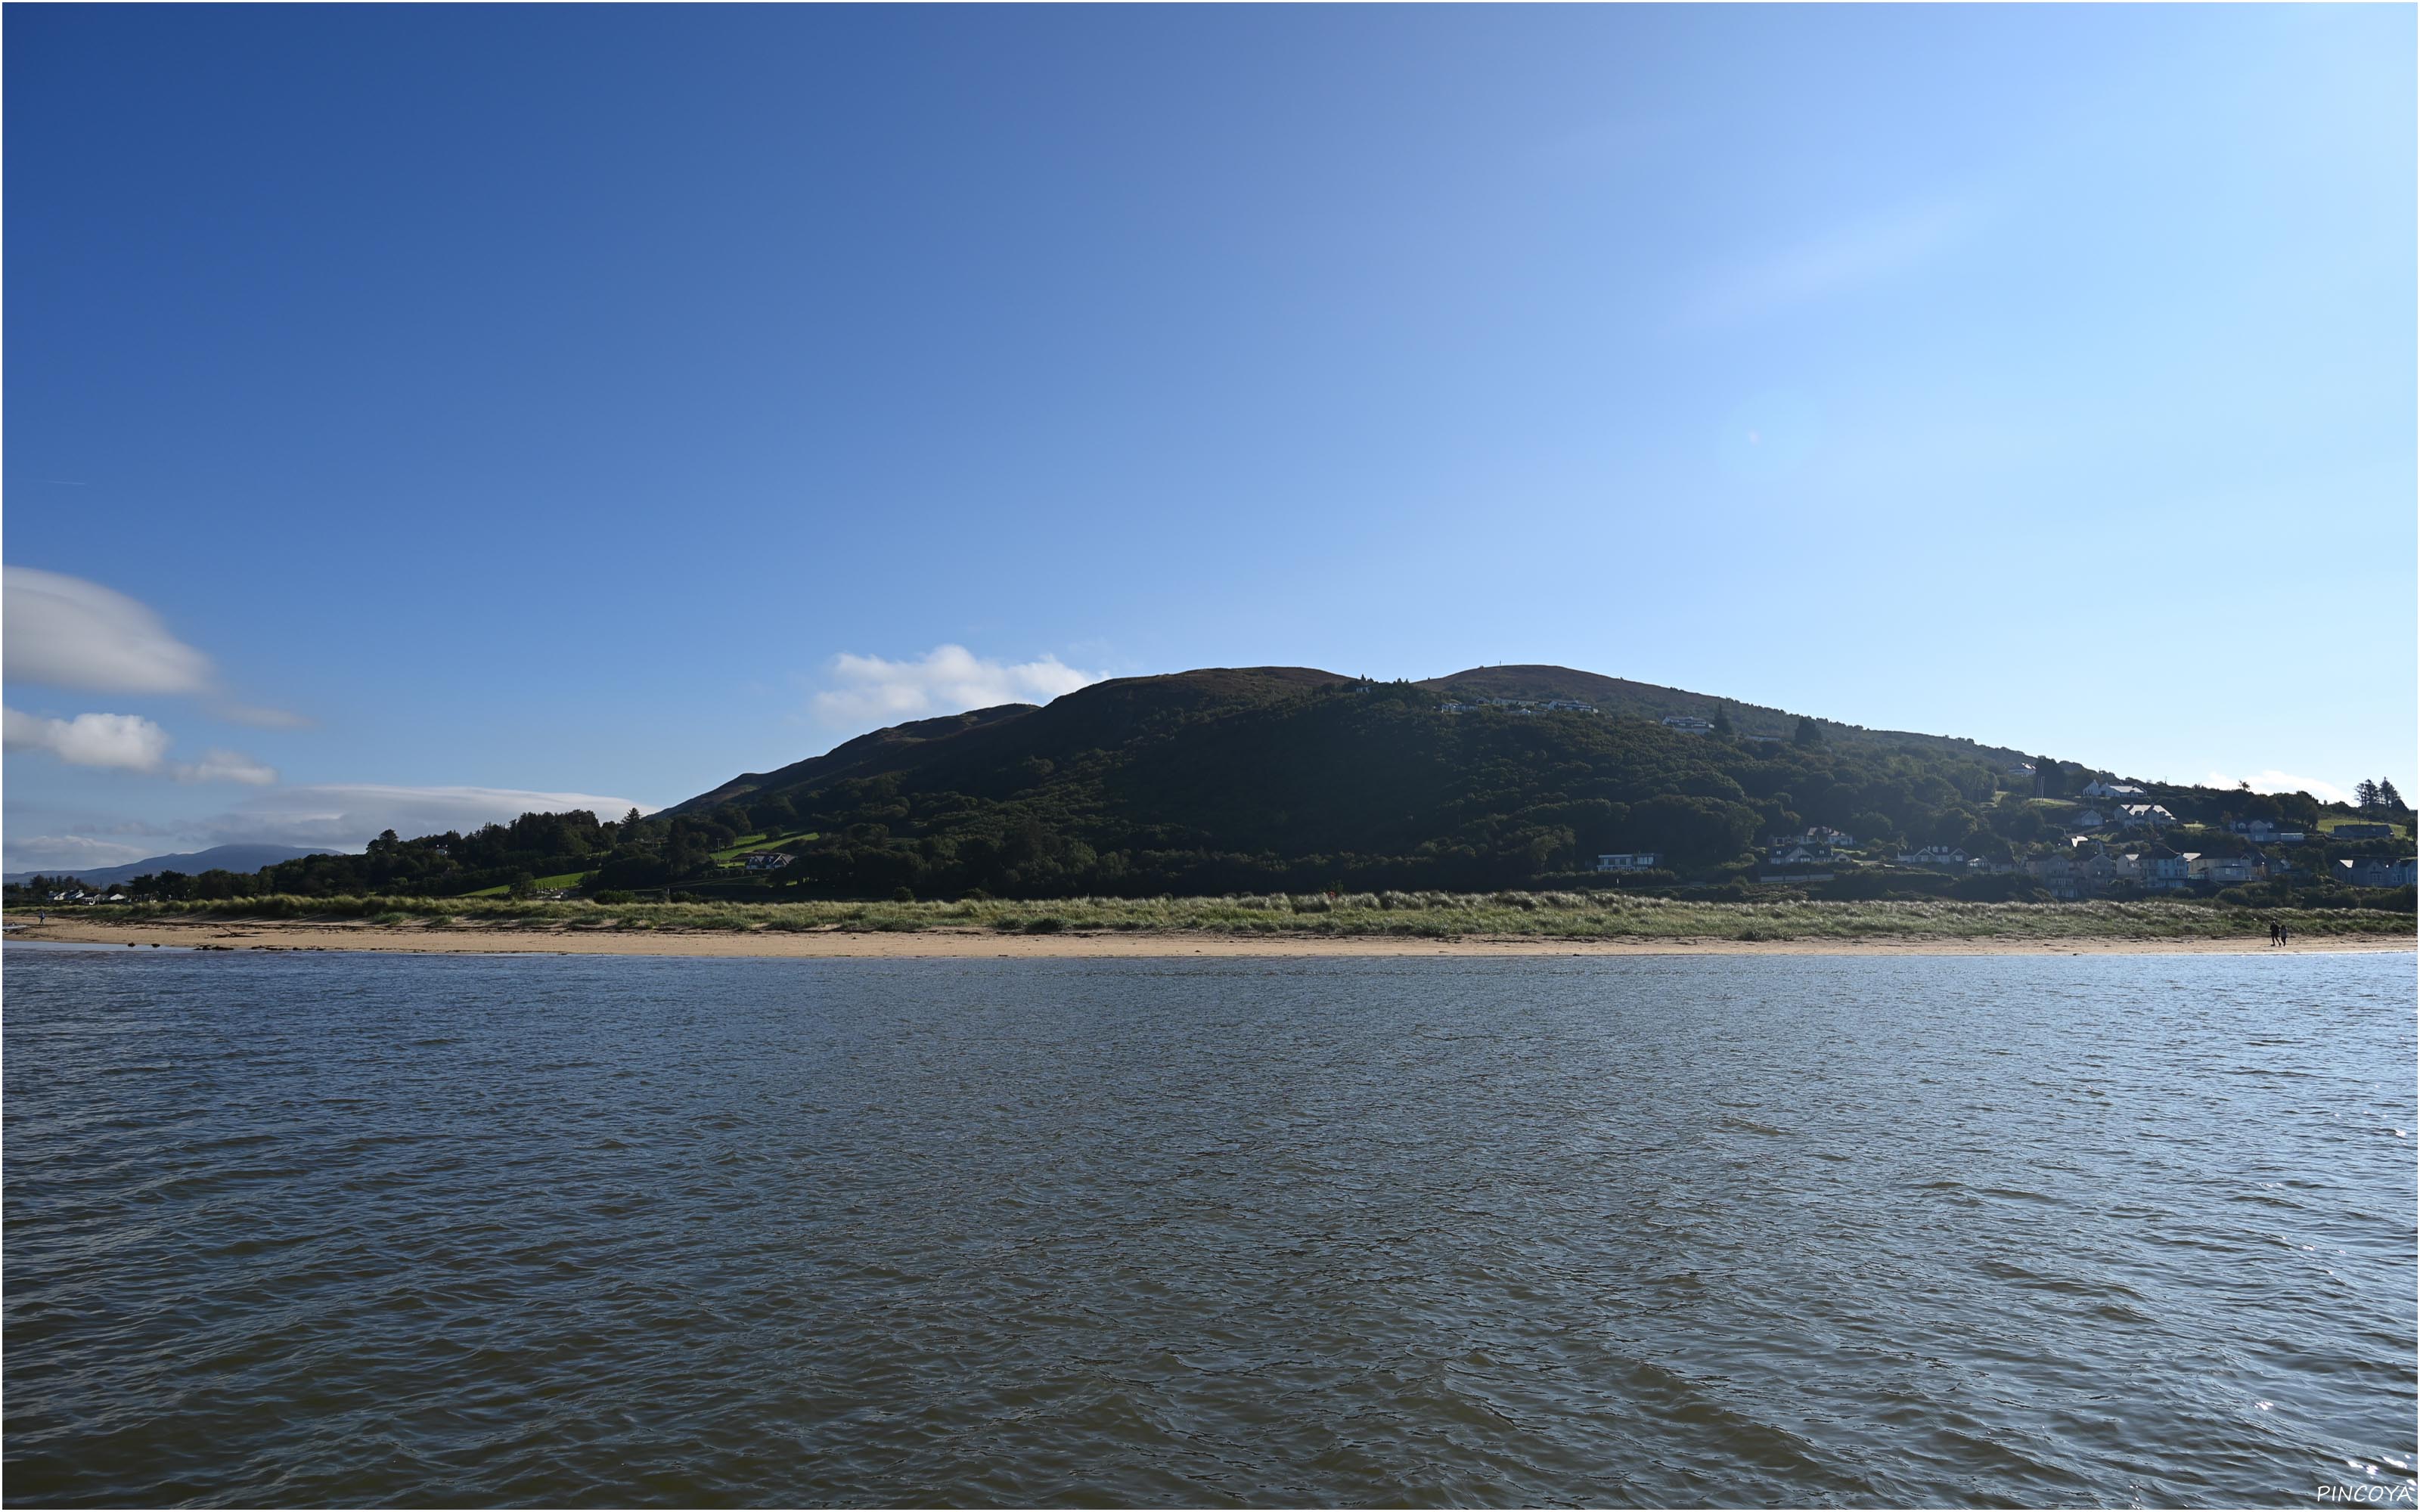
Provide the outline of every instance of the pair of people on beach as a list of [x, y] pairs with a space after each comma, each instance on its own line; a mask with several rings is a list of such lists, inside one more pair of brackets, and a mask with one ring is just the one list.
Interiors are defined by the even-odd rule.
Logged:
[[2284, 924], [2273, 921], [2269, 924], [2270, 943], [2272, 947], [2283, 947], [2287, 945], [2289, 937], [2288, 931]]

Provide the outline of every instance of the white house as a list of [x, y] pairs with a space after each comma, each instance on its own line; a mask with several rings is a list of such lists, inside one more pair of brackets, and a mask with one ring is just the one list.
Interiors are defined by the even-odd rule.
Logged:
[[2099, 779], [2094, 779], [2080, 790], [2081, 795], [2087, 798], [2110, 799], [2140, 798], [2146, 791], [2137, 786]]
[[2122, 823], [2129, 825], [2142, 825], [2156, 827], [2177, 824], [2177, 820], [2171, 811], [2162, 806], [2154, 804], [2136, 803], [2124, 805], [2118, 810]]
[[2266, 873], [2257, 857], [2250, 856], [2226, 856], [2206, 854], [2187, 853], [2189, 875], [2195, 879], [2224, 886], [2258, 880]]
[[1661, 722], [1665, 727], [1683, 733], [1699, 734], [1710, 733], [1714, 727], [1712, 721], [1700, 717], [1685, 716], [1664, 717]]
[[2076, 815], [2072, 822], [2075, 827], [2082, 829], [2092, 829], [2102, 827], [2107, 821], [2105, 816], [2096, 809], [2086, 809]]
[[795, 858], [791, 854], [779, 852], [759, 852], [748, 854], [743, 859], [746, 871], [762, 872], [777, 870], [790, 865]]
[[1643, 853], [1625, 853], [1601, 854], [1597, 858], [1596, 870], [1601, 872], [1637, 872], [1656, 869], [1661, 863], [1660, 853], [1647, 852]]

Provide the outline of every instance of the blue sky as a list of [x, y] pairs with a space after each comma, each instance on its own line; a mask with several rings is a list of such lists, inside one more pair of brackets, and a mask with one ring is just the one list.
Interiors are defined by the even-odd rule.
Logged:
[[569, 801], [657, 806], [899, 717], [1137, 672], [1273, 662], [1415, 678], [1497, 661], [1557, 662], [1879, 726], [1970, 734], [2150, 778], [2415, 788], [2415, 13], [2412, 8], [819, 8], [11, 7], [6, 14], [7, 864], [94, 864], [240, 838], [340, 843]]

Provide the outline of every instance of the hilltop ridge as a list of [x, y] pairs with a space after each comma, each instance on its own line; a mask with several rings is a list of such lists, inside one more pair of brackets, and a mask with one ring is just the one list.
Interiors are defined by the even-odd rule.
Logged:
[[[1212, 668], [1098, 682], [1043, 704], [1009, 703], [899, 724], [768, 771], [744, 772], [656, 815], [535, 813], [475, 832], [374, 842], [365, 855], [287, 860], [250, 880], [211, 873], [199, 897], [248, 892], [466, 894], [583, 888], [603, 899], [642, 887], [757, 900], [1289, 894], [1600, 887], [1823, 888], [1823, 897], [1949, 895], [1978, 901], [2130, 886], [2141, 890], [2255, 885], [2258, 901], [2337, 886], [2341, 861], [2394, 863], [2407, 832], [2386, 824], [2377, 838], [2319, 834], [2316, 799], [2140, 782], [2117, 805], [2095, 768], [1950, 736], [1867, 728], [1568, 668], [1512, 664], [1385, 684], [1307, 667]], [[2301, 847], [2263, 858], [2257, 845]]]

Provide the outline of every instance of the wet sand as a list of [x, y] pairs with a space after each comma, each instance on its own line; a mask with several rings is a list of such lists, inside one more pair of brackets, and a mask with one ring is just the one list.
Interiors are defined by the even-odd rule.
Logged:
[[[1967, 939], [1921, 936], [1752, 941], [1717, 938], [1635, 936], [1619, 939], [1470, 936], [1455, 939], [1082, 931], [1033, 935], [947, 929], [909, 933], [835, 929], [801, 932], [638, 931], [512, 925], [374, 925], [352, 922], [206, 919], [120, 924], [73, 918], [7, 925], [7, 939], [118, 946], [172, 946], [215, 949], [396, 951], [413, 953], [531, 953], [713, 958], [1024, 959], [1216, 957], [1435, 957], [1703, 955], [2007, 955], [2268, 952], [2266, 936], [2217, 939], [2071, 937]], [[2298, 937], [2287, 951], [2412, 951], [2413, 935], [2406, 933]]]

